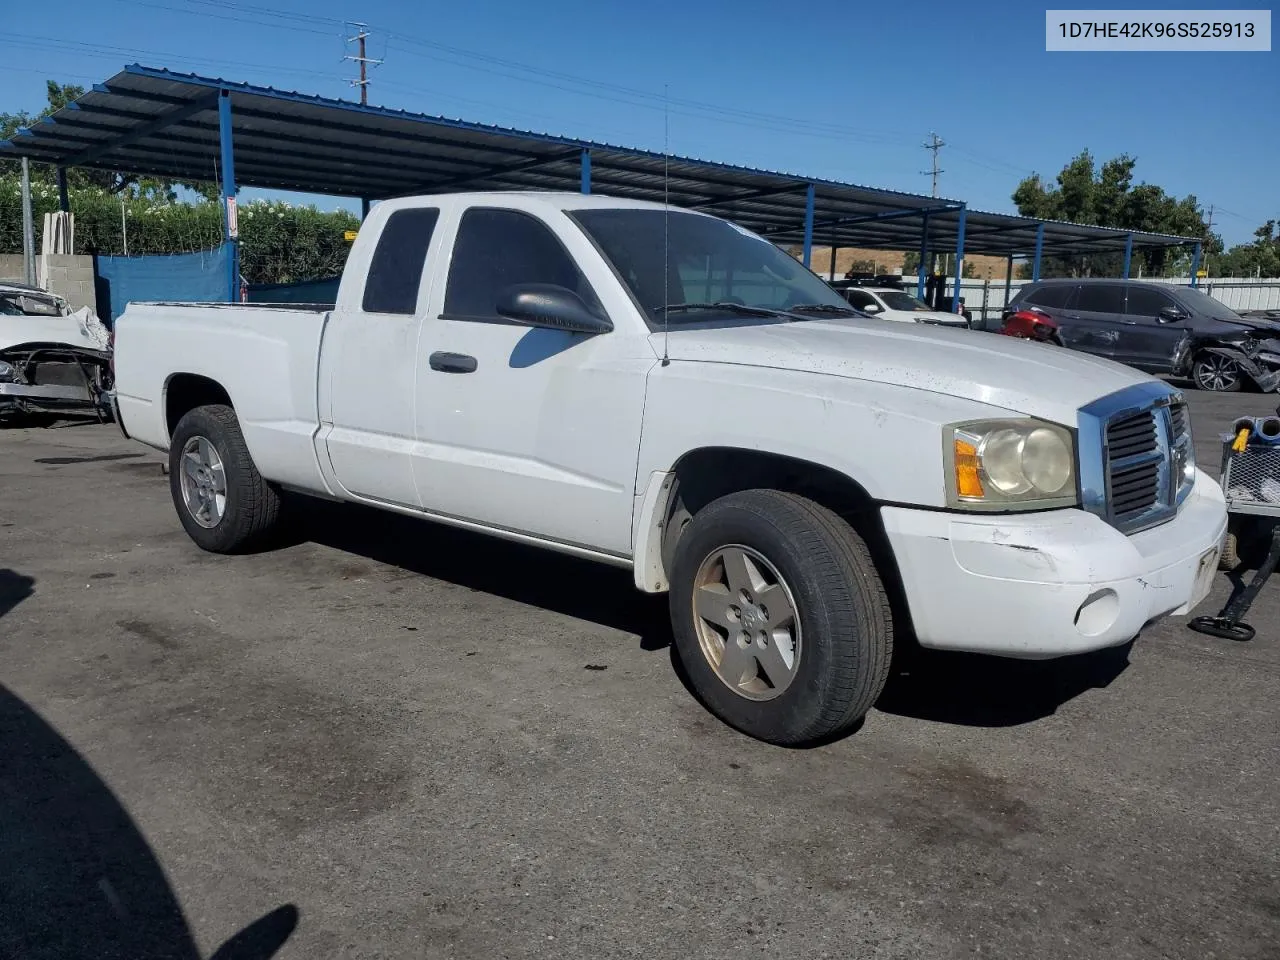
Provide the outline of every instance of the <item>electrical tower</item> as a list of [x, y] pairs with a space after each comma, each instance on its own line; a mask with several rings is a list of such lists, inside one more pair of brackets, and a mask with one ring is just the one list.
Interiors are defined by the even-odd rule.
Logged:
[[945, 142], [938, 137], [935, 132], [930, 132], [929, 139], [921, 145], [932, 152], [932, 171], [921, 171], [922, 175], [932, 175], [932, 197], [938, 197], [938, 176], [943, 172], [938, 165], [940, 147], [945, 146]]
[[367, 25], [359, 22], [350, 22], [349, 25], [357, 30], [356, 35], [347, 39], [347, 43], [358, 43], [358, 55], [346, 55], [343, 59], [359, 63], [359, 78], [350, 81], [352, 86], [358, 86], [360, 90], [360, 101], [362, 105], [367, 105], [368, 100], [367, 96], [368, 84], [367, 68], [369, 64], [377, 65], [382, 64], [382, 60], [368, 58], [366, 54]]

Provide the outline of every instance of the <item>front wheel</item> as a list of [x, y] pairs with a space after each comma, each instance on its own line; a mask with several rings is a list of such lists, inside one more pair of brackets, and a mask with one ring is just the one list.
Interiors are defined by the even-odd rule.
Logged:
[[1192, 378], [1198, 389], [1211, 392], [1239, 392], [1243, 387], [1244, 375], [1238, 364], [1230, 358], [1208, 352], [1197, 355], [1192, 367]]
[[870, 710], [887, 680], [892, 644], [891, 610], [879, 575], [865, 543], [841, 517], [808, 499], [774, 490], [750, 490], [725, 496], [694, 514], [674, 550], [669, 607], [677, 650], [694, 690], [713, 713], [733, 727], [769, 743], [797, 746], [827, 740], [848, 730]]
[[188, 535], [201, 548], [214, 553], [235, 553], [260, 544], [277, 524], [280, 512], [280, 494], [266, 482], [254, 465], [233, 410], [226, 405], [208, 405], [195, 408], [181, 418], [171, 438], [169, 472], [171, 494], [180, 519]]

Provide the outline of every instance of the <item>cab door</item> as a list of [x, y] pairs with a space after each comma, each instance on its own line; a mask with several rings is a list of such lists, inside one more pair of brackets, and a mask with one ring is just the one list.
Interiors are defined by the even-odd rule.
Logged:
[[[624, 557], [631, 551], [631, 524], [646, 377], [658, 361], [629, 305], [625, 292], [581, 231], [561, 212], [549, 223], [540, 207], [524, 211], [514, 197], [510, 207], [474, 206], [451, 213], [448, 232], [456, 234], [444, 285], [437, 283], [419, 351], [418, 416], [419, 453], [413, 466], [424, 510]], [[518, 325], [497, 315], [496, 302], [504, 288], [527, 283], [555, 284], [573, 291], [594, 311], [614, 322], [611, 332], [592, 335]]]
[[[351, 258], [346, 274], [365, 279], [342, 292], [324, 336], [321, 355], [322, 435], [333, 476], [340, 487], [356, 498], [411, 507], [421, 506], [413, 475], [413, 450], [415, 442], [415, 392], [420, 371], [416, 358], [437, 237], [438, 206], [402, 207], [385, 216], [377, 245], [367, 263]], [[377, 231], [377, 210], [364, 227]]]

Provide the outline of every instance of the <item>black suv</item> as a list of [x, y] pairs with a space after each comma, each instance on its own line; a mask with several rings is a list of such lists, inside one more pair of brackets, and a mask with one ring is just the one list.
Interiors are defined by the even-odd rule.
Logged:
[[1246, 318], [1194, 288], [1147, 282], [1088, 278], [1040, 281], [1022, 287], [1002, 313], [1005, 321], [1018, 310], [1033, 310], [1052, 318], [1066, 347], [1134, 366], [1150, 373], [1191, 378], [1200, 390], [1237, 391], [1249, 380], [1262, 390], [1274, 390], [1280, 383], [1280, 323], [1260, 318]]

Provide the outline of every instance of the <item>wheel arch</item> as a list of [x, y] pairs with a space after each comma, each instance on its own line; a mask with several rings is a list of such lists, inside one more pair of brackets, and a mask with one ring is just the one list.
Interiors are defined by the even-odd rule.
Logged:
[[830, 467], [800, 458], [755, 449], [709, 446], [685, 451], [668, 470], [651, 473], [642, 501], [636, 534], [635, 576], [637, 588], [647, 592], [665, 592], [668, 588], [672, 557], [685, 525], [696, 511], [719, 497], [746, 489], [767, 488], [797, 494], [821, 504], [845, 519], [868, 545], [892, 603], [896, 623], [911, 623], [898, 569], [883, 526], [878, 503], [857, 479]]
[[214, 404], [221, 404], [235, 409], [235, 405], [225, 387], [213, 378], [189, 372], [179, 372], [170, 375], [165, 382], [163, 391], [166, 440], [170, 440], [178, 423], [184, 415], [199, 406]]

